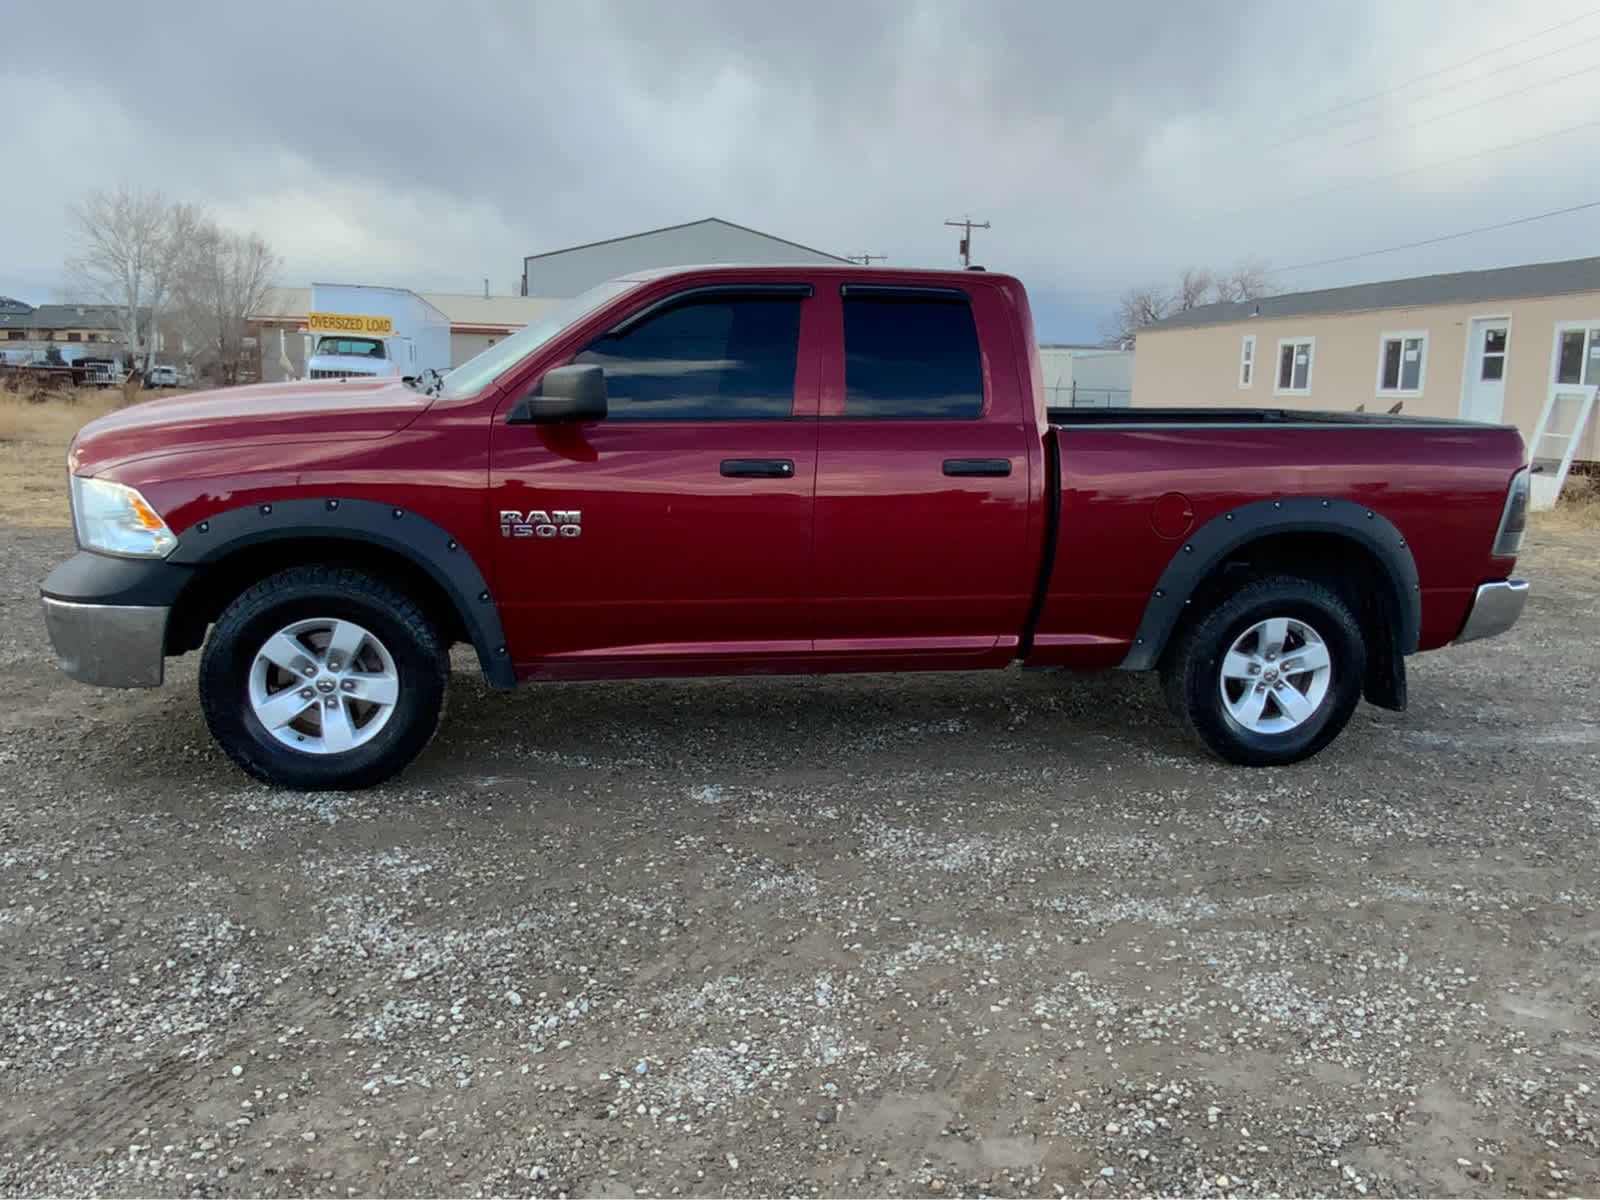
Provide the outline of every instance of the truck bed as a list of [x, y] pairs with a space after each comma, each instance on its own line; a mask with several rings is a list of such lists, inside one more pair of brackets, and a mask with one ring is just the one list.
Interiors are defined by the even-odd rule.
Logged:
[[1206, 559], [1206, 541], [1224, 532], [1229, 542], [1252, 535], [1251, 504], [1273, 526], [1297, 506], [1311, 511], [1288, 522], [1297, 530], [1282, 543], [1314, 569], [1330, 558], [1324, 518], [1342, 510], [1354, 519], [1355, 533], [1384, 527], [1421, 575], [1418, 597], [1424, 612], [1416, 649], [1432, 649], [1455, 637], [1489, 565], [1486, 561], [1512, 474], [1523, 462], [1520, 435], [1510, 427], [1400, 415], [1265, 409], [1052, 409], [1048, 444], [1055, 459], [1059, 514], [1054, 521], [1054, 552], [1029, 661], [1034, 665], [1149, 666], [1138, 651], [1141, 621], [1174, 561]]
[[1475, 424], [1454, 419], [1397, 414], [1263, 408], [1165, 407], [1051, 407], [1046, 410], [1051, 425], [1064, 429], [1087, 426], [1142, 427], [1202, 426], [1215, 427], [1273, 425], [1421, 427], [1434, 428]]

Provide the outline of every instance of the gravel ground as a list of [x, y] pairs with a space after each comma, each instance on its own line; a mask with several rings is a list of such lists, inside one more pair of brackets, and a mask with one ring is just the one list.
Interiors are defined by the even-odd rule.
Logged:
[[358, 1194], [1388, 1195], [1595, 1195], [1600, 995], [1600, 532], [1538, 531], [1524, 565], [1536, 588], [1523, 624], [1505, 638], [1413, 659], [1411, 712], [1360, 711], [1344, 737], [1310, 764], [1253, 773], [1208, 761], [1178, 737], [1147, 677], [1025, 674], [548, 685], [500, 696], [458, 671], [440, 737], [406, 776], [372, 792], [305, 797], [260, 786], [232, 770], [204, 731], [186, 658], [156, 693], [89, 690], [59, 676], [46, 647], [34, 589], [71, 543], [60, 531], [0, 530], [0, 1110], [0, 1188], [9, 1194], [221, 1195]]

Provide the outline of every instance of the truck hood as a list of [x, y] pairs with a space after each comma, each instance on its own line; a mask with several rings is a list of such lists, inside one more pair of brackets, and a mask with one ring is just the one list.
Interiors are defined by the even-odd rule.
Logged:
[[392, 377], [245, 386], [145, 401], [91, 421], [79, 431], [68, 454], [69, 470], [89, 476], [135, 460], [180, 451], [214, 448], [220, 455], [239, 447], [278, 443], [297, 444], [371, 440], [390, 436], [408, 425], [430, 406], [431, 398]]

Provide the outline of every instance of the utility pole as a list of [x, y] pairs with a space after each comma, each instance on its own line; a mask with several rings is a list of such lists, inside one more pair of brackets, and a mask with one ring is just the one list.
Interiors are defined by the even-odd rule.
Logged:
[[862, 265], [869, 265], [874, 261], [886, 261], [886, 256], [882, 255], [875, 255], [863, 252], [863, 253], [847, 256], [847, 260], [853, 263], [858, 263]]
[[990, 226], [989, 221], [973, 222], [969, 214], [960, 219], [946, 220], [945, 225], [963, 228], [964, 232], [959, 244], [959, 251], [963, 268], [970, 266], [970, 246], [971, 232], [975, 228], [988, 230]]

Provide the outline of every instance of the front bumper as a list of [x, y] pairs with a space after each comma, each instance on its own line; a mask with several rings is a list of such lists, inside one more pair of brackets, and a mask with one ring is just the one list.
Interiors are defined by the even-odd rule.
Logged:
[[40, 585], [47, 631], [65, 674], [80, 682], [111, 687], [157, 687], [163, 682], [168, 618], [174, 604], [193, 575], [193, 568], [156, 559], [127, 559], [82, 550], [53, 571]]
[[1528, 582], [1519, 578], [1479, 585], [1471, 610], [1461, 630], [1453, 640], [1456, 644], [1498, 635], [1510, 629], [1522, 612], [1528, 593]]
[[169, 611], [168, 607], [80, 604], [44, 596], [43, 603], [47, 630], [63, 671], [73, 679], [88, 684], [115, 687], [157, 687], [163, 682], [165, 633]]

